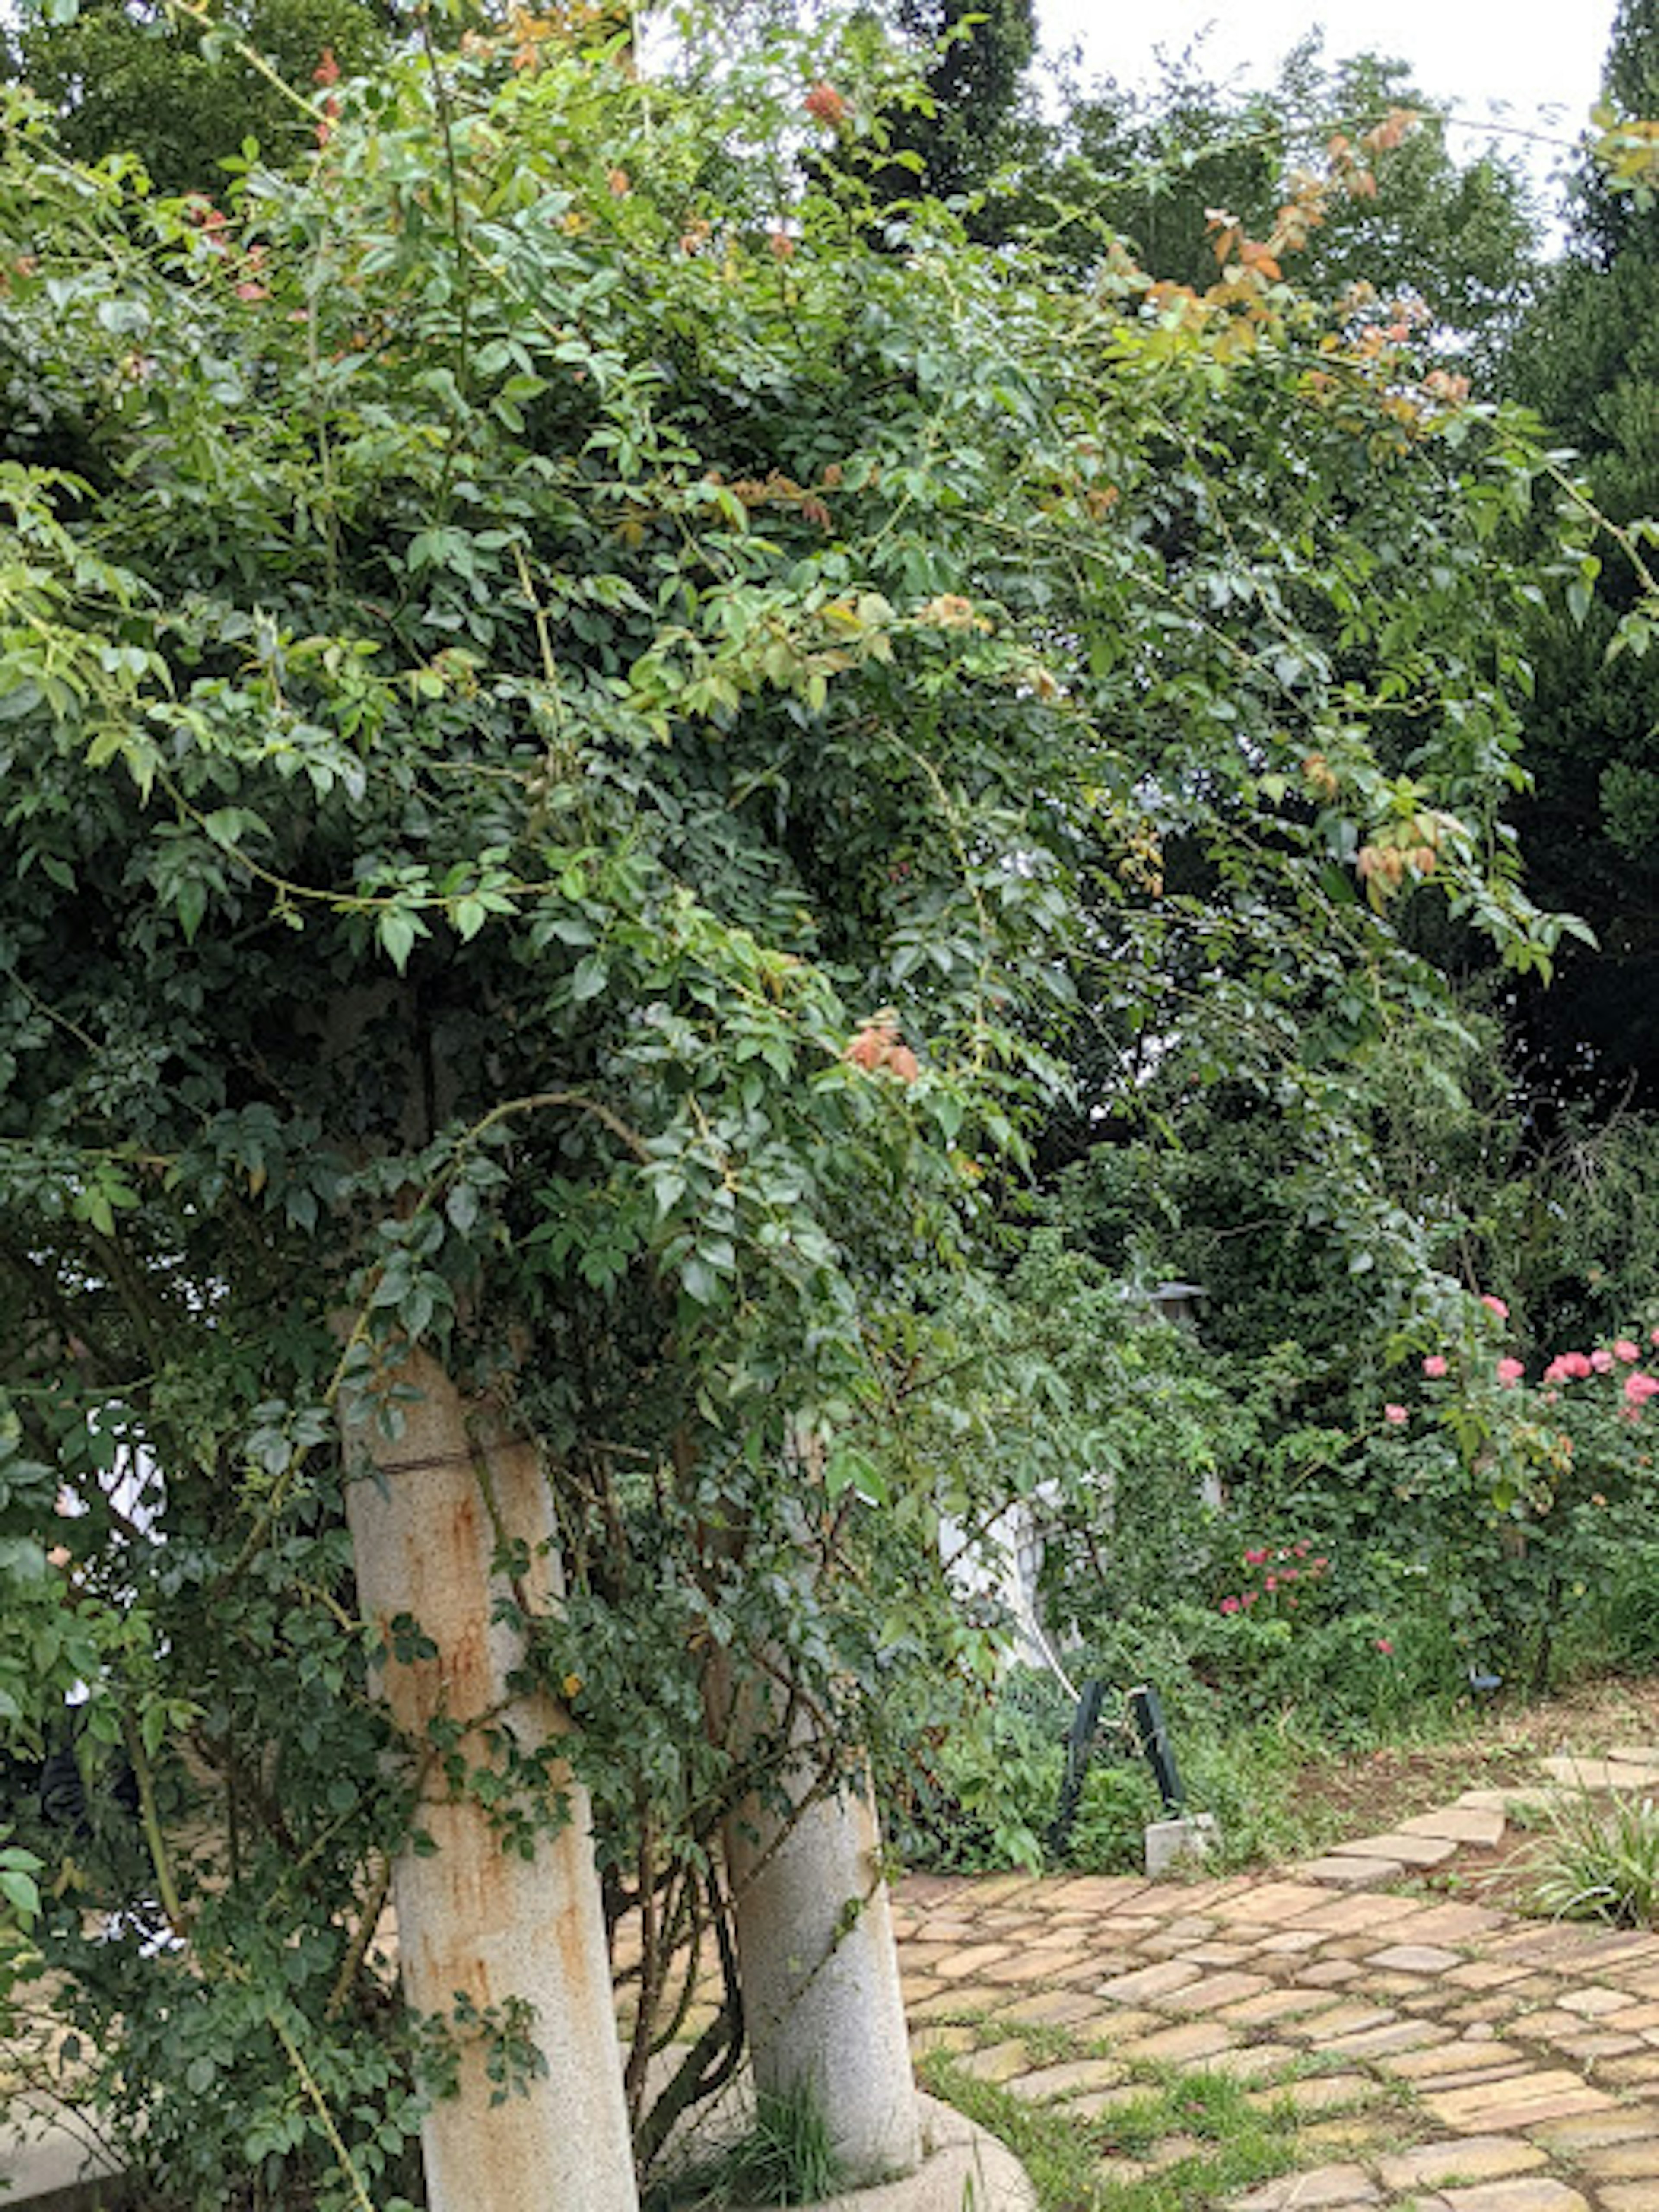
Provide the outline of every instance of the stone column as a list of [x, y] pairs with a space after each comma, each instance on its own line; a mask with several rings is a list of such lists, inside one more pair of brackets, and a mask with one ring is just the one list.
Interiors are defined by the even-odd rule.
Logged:
[[[483, 2010], [515, 2001], [532, 2008], [529, 2033], [546, 2064], [524, 2093], [492, 2106], [483, 2051], [471, 2042], [463, 2050], [459, 2094], [434, 2106], [422, 2125], [429, 2212], [637, 2212], [600, 1896], [592, 1850], [588, 1800], [561, 1763], [549, 1770], [548, 1805], [556, 1792], [567, 1798], [570, 1817], [556, 1832], [541, 1835], [532, 1859], [506, 1850], [477, 1799], [428, 1782], [416, 1820], [438, 1848], [428, 1856], [405, 1850], [393, 1879], [406, 2001], [416, 2012], [451, 2018], [457, 1991]], [[562, 1717], [552, 1700], [508, 1689], [522, 1656], [522, 1638], [490, 1617], [504, 1579], [491, 1571], [500, 1536], [527, 1546], [530, 1570], [520, 1593], [538, 1609], [559, 1595], [551, 1502], [534, 1446], [503, 1435], [486, 1410], [467, 1402], [435, 1363], [414, 1353], [397, 1378], [422, 1392], [408, 1407], [403, 1433], [394, 1443], [380, 1434], [368, 1407], [349, 1430], [348, 1443], [373, 1471], [350, 1483], [346, 1497], [362, 1610], [366, 1619], [383, 1624], [407, 1613], [437, 1646], [436, 1656], [405, 1662], [387, 1659], [383, 1690], [400, 1729], [417, 1747], [437, 1717], [487, 1725], [532, 1755], [559, 1733]], [[471, 1768], [499, 1763], [483, 1726], [470, 1726], [459, 1748]]]
[[[751, 1804], [727, 1822], [726, 1851], [733, 1897], [739, 1972], [755, 2085], [761, 2094], [808, 2093], [827, 2124], [832, 2149], [848, 2185], [862, 2186], [912, 2172], [921, 2160], [921, 2140], [898, 1965], [876, 1817], [866, 1782], [861, 1777], [842, 1791], [808, 1802], [785, 1833], [780, 1814]], [[804, 1750], [798, 1797], [810, 1795], [811, 1761]]]

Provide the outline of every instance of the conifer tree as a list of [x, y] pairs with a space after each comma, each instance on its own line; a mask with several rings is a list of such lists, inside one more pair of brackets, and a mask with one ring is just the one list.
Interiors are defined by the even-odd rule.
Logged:
[[[1577, 623], [1560, 609], [1540, 617], [1533, 646], [1537, 682], [1526, 750], [1536, 787], [1521, 820], [1532, 884], [1543, 902], [1581, 912], [1599, 933], [1601, 951], [1575, 953], [1571, 983], [1539, 1006], [1534, 1021], [1550, 1060], [1565, 1066], [1589, 1054], [1607, 1079], [1637, 1074], [1645, 1094], [1659, 1083], [1659, 725], [1651, 662], [1607, 651], [1638, 585], [1617, 548], [1609, 550], [1597, 597]], [[1510, 384], [1579, 455], [1598, 506], [1618, 525], [1659, 514], [1659, 211], [1615, 189], [1588, 159], [1575, 185], [1570, 251], [1544, 284], [1510, 357]], [[1655, 0], [1620, 0], [1602, 82], [1605, 102], [1626, 117], [1659, 116], [1659, 6]]]

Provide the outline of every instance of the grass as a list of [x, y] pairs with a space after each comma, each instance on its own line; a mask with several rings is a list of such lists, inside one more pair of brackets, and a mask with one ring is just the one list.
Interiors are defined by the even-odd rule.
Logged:
[[[1187, 2075], [1164, 2085], [1148, 2085], [1134, 2100], [1091, 2119], [1066, 2113], [1065, 2106], [1034, 2106], [1004, 2089], [981, 2082], [941, 2053], [922, 2062], [924, 2085], [1006, 2142], [1024, 2164], [1036, 2191], [1041, 2212], [1208, 2212], [1226, 2196], [1287, 2171], [1300, 2162], [1297, 2142], [1279, 2115], [1251, 2106], [1238, 2086], [1216, 2075]], [[1103, 2161], [1116, 2157], [1128, 2160], [1174, 2136], [1190, 2137], [1202, 2148], [1156, 2172], [1116, 2181]]]
[[752, 2122], [742, 2137], [665, 2177], [647, 2193], [642, 2212], [723, 2212], [723, 2208], [811, 2205], [835, 2194], [841, 2179], [824, 2118], [809, 2095], [763, 2095], [757, 2099]]
[[1539, 1909], [1556, 1917], [1603, 1920], [1626, 1928], [1659, 1925], [1659, 1808], [1651, 1798], [1578, 1793], [1556, 1802], [1526, 1808], [1527, 1824], [1538, 1831], [1531, 1891]]
[[[1222, 2074], [1143, 2063], [1125, 2065], [1125, 2099], [1090, 2117], [1062, 2102], [1036, 2105], [964, 2070], [959, 2054], [940, 2050], [927, 2053], [918, 2063], [922, 2085], [1004, 2141], [1026, 2166], [1042, 2212], [1208, 2212], [1231, 2195], [1298, 2167], [1336, 2156], [1328, 2141], [1306, 2136], [1307, 2124], [1287, 2097], [1254, 2103], [1249, 2087]], [[1019, 2031], [1034, 2066], [1085, 2056], [1114, 2057], [1110, 2044], [1052, 2028]], [[1151, 2172], [1139, 2170], [1147, 2158], [1178, 2139], [1194, 2148]], [[981, 2029], [981, 2045], [1007, 2039], [1006, 2028], [964, 2013], [963, 2023]], [[1304, 2078], [1328, 2069], [1311, 2052], [1285, 2078]], [[1390, 2099], [1403, 2121], [1411, 2110], [1410, 2093], [1396, 2085]]]

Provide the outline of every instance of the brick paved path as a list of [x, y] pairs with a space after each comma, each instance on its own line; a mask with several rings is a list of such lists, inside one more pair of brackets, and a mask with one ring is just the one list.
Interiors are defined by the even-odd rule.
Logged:
[[[1119, 1878], [911, 1877], [900, 1887], [898, 1916], [909, 2014], [918, 2051], [945, 2049], [970, 2074], [1085, 2121], [1143, 2092], [1149, 2066], [1222, 2072], [1247, 2085], [1253, 2101], [1297, 2114], [1298, 2171], [1226, 2201], [1252, 2212], [1376, 2206], [1407, 2212], [1659, 2212], [1659, 1935], [1515, 1918], [1476, 1905], [1404, 1893], [1394, 1884], [1502, 1834], [1507, 1801], [1537, 1802], [1538, 1790], [1480, 1792], [1286, 1873], [1186, 1883]], [[1551, 1762], [1553, 1783], [1659, 1790], [1659, 1750], [1642, 1749], [1602, 1762]], [[1106, 2153], [1100, 2178], [1127, 2180], [1199, 2148], [1176, 2138], [1132, 2164]]]

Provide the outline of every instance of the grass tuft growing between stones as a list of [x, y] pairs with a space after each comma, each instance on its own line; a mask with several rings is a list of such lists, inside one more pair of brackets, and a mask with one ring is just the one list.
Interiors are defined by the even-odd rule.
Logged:
[[[1043, 2212], [1209, 2212], [1225, 2197], [1303, 2164], [1301, 2130], [1294, 2114], [1282, 2109], [1266, 2113], [1249, 2104], [1242, 2087], [1216, 2074], [1172, 2071], [1136, 2085], [1136, 2094], [1091, 2117], [1062, 2103], [1036, 2105], [963, 2072], [949, 2053], [935, 2052], [922, 2060], [920, 2069], [926, 2087], [1006, 2142], [1027, 2168]], [[1146, 2161], [1175, 2147], [1177, 2154], [1155, 2171], [1144, 2171]]]

